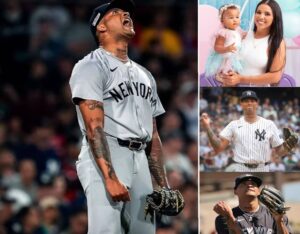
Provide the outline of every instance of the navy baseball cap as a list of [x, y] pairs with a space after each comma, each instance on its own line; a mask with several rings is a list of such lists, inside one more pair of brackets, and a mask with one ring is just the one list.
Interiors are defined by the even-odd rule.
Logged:
[[258, 98], [255, 92], [250, 90], [246, 90], [248, 91], [244, 91], [241, 96], [240, 99], [241, 101], [245, 99], [250, 99], [248, 98], [255, 99], [257, 102], [258, 100]]
[[260, 187], [262, 183], [262, 180], [258, 177], [251, 174], [244, 174], [240, 176], [235, 179], [235, 185], [234, 189], [236, 189], [240, 183], [244, 182], [245, 181], [252, 181], [256, 183], [258, 187]]
[[98, 24], [107, 12], [112, 9], [116, 8], [121, 9], [125, 11], [130, 13], [130, 15], [133, 15], [133, 13], [135, 6], [134, 2], [131, 0], [112, 0], [111, 2], [103, 4], [94, 9], [94, 10], [91, 17], [89, 22], [90, 26], [90, 29], [95, 40], [98, 45], [98, 40], [96, 34], [96, 28]]

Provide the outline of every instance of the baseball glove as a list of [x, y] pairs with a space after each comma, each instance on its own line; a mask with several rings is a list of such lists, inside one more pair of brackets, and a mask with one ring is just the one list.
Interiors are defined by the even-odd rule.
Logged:
[[293, 148], [297, 145], [298, 141], [298, 135], [290, 129], [288, 128], [283, 128], [283, 135], [284, 141], [283, 145], [288, 152], [292, 151]]
[[152, 194], [147, 195], [146, 199], [145, 212], [145, 220], [146, 218], [149, 213], [151, 217], [151, 221], [153, 222], [154, 214], [154, 210], [158, 216], [164, 215], [171, 216], [175, 216], [179, 214], [182, 210], [184, 207], [184, 199], [181, 193], [177, 190], [173, 190], [166, 188], [160, 188], [162, 189], [154, 190]]
[[271, 213], [278, 214], [285, 214], [286, 211], [290, 209], [290, 207], [285, 207], [284, 205], [285, 201], [280, 192], [280, 191], [273, 187], [269, 186], [265, 186], [261, 191], [260, 195], [258, 197], [259, 201], [265, 205], [271, 212]]

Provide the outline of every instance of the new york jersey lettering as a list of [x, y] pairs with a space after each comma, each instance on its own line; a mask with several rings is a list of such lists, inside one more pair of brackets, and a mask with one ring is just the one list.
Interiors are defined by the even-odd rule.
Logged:
[[153, 96], [153, 91], [151, 87], [147, 86], [144, 83], [134, 82], [125, 81], [120, 83], [116, 86], [110, 90], [108, 91], [113, 99], [117, 102], [124, 100], [127, 96], [134, 95], [139, 96], [147, 100], [148, 99], [152, 106], [156, 104], [156, 100]]

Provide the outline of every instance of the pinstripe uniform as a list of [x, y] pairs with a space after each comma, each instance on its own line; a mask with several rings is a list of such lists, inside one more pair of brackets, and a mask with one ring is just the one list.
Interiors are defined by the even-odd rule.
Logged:
[[101, 47], [86, 56], [75, 65], [70, 81], [73, 101], [77, 98], [88, 100], [96, 100], [103, 103], [104, 111], [104, 130], [108, 143], [113, 167], [119, 180], [127, 186], [132, 200], [125, 204], [121, 202], [113, 202], [106, 190], [102, 174], [95, 162], [89, 145], [86, 140], [86, 128], [78, 104], [76, 108], [79, 125], [83, 135], [82, 148], [76, 165], [78, 176], [87, 198], [88, 208], [89, 234], [121, 234], [126, 233], [133, 234], [140, 233], [155, 234], [155, 226], [150, 222], [150, 218], [144, 220], [144, 208], [146, 195], [153, 192], [151, 177], [148, 165], [148, 161], [144, 150], [133, 150], [119, 144], [120, 140], [140, 139], [147, 143], [152, 139], [153, 125], [153, 118], [165, 112], [158, 97], [154, 78], [146, 69], [131, 61], [124, 63]]
[[[231, 144], [234, 155], [233, 159], [236, 163], [230, 166], [230, 171], [253, 171], [251, 172], [269, 171], [269, 165], [265, 165], [268, 161], [269, 163], [272, 151], [272, 148], [279, 146], [283, 143], [283, 139], [280, 138], [280, 133], [278, 129], [275, 124], [271, 121], [258, 116], [257, 121], [253, 123], [249, 123], [245, 121], [244, 117], [242, 117], [238, 120], [232, 121], [221, 131], [220, 136], [228, 140]], [[245, 164], [258, 164], [257, 168], [250, 168], [244, 165]]]

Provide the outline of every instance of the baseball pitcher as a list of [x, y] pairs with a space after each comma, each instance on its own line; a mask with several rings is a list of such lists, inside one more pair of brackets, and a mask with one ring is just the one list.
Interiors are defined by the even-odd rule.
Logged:
[[268, 172], [272, 150], [274, 148], [278, 156], [285, 156], [298, 144], [298, 136], [291, 130], [285, 127], [283, 130], [284, 139], [281, 138], [279, 131], [274, 122], [257, 115], [258, 101], [258, 97], [254, 91], [249, 90], [243, 92], [240, 98], [240, 104], [243, 110], [243, 116], [239, 119], [231, 122], [219, 133], [220, 137], [217, 137], [211, 128], [210, 123], [210, 119], [206, 113], [201, 114], [201, 127], [206, 131], [210, 142], [216, 153], [218, 153], [226, 149], [231, 144], [234, 155], [233, 160], [234, 160], [234, 164], [230, 166], [231, 171], [244, 172], [248, 171], [257, 172]]
[[[157, 93], [156, 83], [150, 72], [130, 59], [127, 54], [129, 41], [135, 34], [133, 23], [131, 18], [134, 8], [134, 3], [130, 0], [114, 0], [109, 3], [101, 5], [94, 10], [90, 20], [90, 28], [96, 42], [99, 47], [86, 56], [76, 64], [71, 75], [70, 84], [73, 102], [76, 106], [78, 120], [83, 136], [81, 151], [76, 165], [78, 176], [84, 190], [87, 199], [88, 213], [88, 234], [118, 234], [122, 233], [139, 234], [155, 234], [155, 214], [159, 213], [163, 214], [176, 215], [183, 209], [184, 202], [180, 192], [169, 189], [163, 166], [162, 148], [156, 125], [155, 117], [165, 112]], [[157, 189], [153, 190], [151, 174], [157, 185]], [[150, 214], [145, 217], [145, 210]], [[146, 146], [148, 154], [145, 153]]]
[[[258, 177], [251, 174], [243, 174], [236, 178], [235, 181], [234, 193], [238, 198], [239, 205], [232, 210], [227, 203], [223, 201], [219, 201], [213, 208], [218, 215], [215, 221], [216, 230], [218, 234], [228, 234], [232, 233], [236, 234], [249, 233], [280, 234], [288, 234], [292, 233], [288, 220], [288, 218], [285, 213], [287, 209], [284, 205], [284, 200], [279, 191], [274, 188], [270, 189], [268, 187], [266, 192], [264, 187], [260, 192], [260, 187], [263, 181]], [[267, 200], [270, 202], [265, 202]]]

